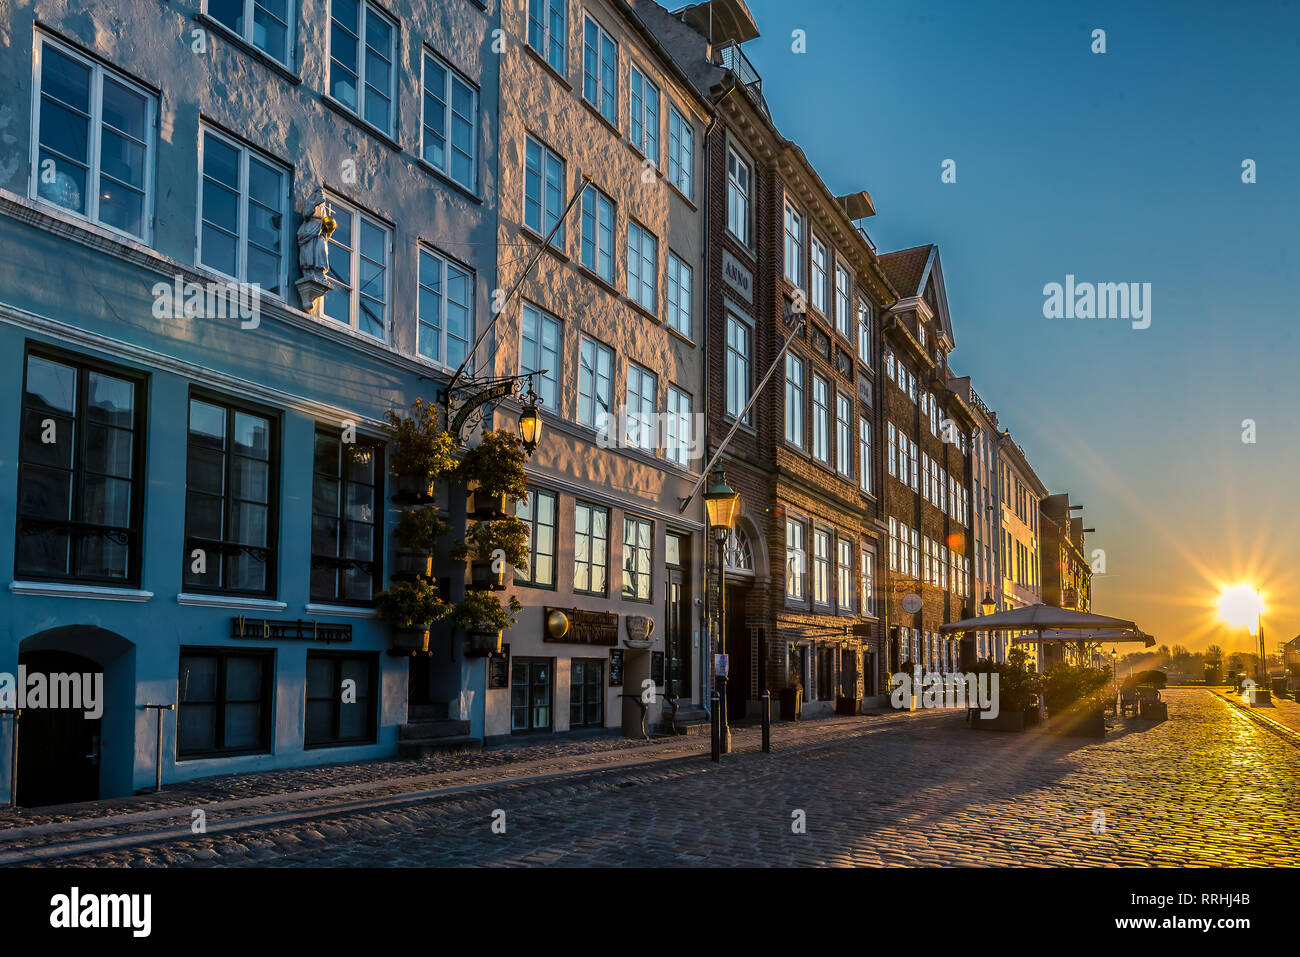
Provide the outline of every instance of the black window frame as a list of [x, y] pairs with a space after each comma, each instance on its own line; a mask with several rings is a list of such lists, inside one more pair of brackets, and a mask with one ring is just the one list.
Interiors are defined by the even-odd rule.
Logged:
[[[147, 413], [149, 397], [149, 375], [145, 372], [29, 342], [24, 350], [22, 382], [19, 400], [19, 441], [15, 506], [14, 575], [15, 579], [101, 585], [106, 587], [139, 588], [142, 578], [144, 493], [147, 482]], [[22, 516], [24, 458], [23, 453], [23, 420], [26, 413], [29, 363], [32, 357], [73, 367], [77, 374], [77, 393], [74, 417], [74, 442], [70, 512], [78, 515], [85, 485], [86, 383], [89, 374], [96, 372], [131, 382], [134, 388], [132, 436], [133, 441], [130, 509], [131, 523], [125, 528], [69, 519], [65, 521]], [[131, 549], [126, 575], [120, 578], [72, 573], [61, 575], [26, 570], [20, 566], [20, 544], [26, 529], [49, 524], [68, 528], [71, 537], [79, 530], [97, 529], [106, 535], [125, 534]], [[69, 568], [76, 568], [76, 546], [69, 542]]]
[[[236, 648], [193, 646], [181, 646], [179, 650], [175, 752], [176, 762], [209, 758], [224, 758], [244, 755], [272, 753], [275, 700], [275, 650], [268, 648]], [[261, 697], [262, 709], [259, 745], [251, 748], [226, 748], [222, 746], [225, 728], [225, 707], [228, 703], [225, 697], [227, 678], [225, 663], [231, 658], [254, 658], [263, 663]], [[185, 661], [187, 657], [212, 657], [218, 659], [217, 684], [214, 700], [217, 748], [210, 750], [182, 752], [180, 726], [183, 717], [185, 688]]]
[[[379, 700], [379, 675], [380, 665], [378, 653], [367, 653], [355, 651], [344, 651], [308, 650], [306, 657], [307, 668], [304, 679], [303, 740], [305, 750], [364, 745], [377, 743]], [[369, 669], [369, 676], [365, 695], [368, 711], [365, 736], [346, 738], [339, 737], [342, 705], [341, 695], [342, 667], [346, 661], [365, 661]], [[328, 700], [332, 702], [331, 722], [333, 735], [327, 739], [311, 740], [308, 735], [309, 724], [306, 705], [313, 701]], [[315, 660], [330, 660], [333, 670], [332, 684], [335, 690], [329, 696], [313, 698], [310, 694], [310, 664]]]
[[[606, 724], [606, 714], [605, 687], [607, 659], [579, 657], [573, 657], [570, 662], [569, 729], [583, 729], [604, 728]], [[573, 710], [576, 706], [585, 718], [586, 712], [593, 704], [584, 694], [575, 700], [575, 688], [585, 689], [594, 687], [595, 691], [594, 705], [598, 708], [598, 720], [594, 722], [584, 720], [573, 722]], [[594, 668], [598, 677], [594, 683], [584, 678], [580, 686], [575, 680], [575, 675], [579, 667], [583, 669]]]
[[[332, 565], [335, 571], [335, 597], [326, 597], [315, 593], [313, 576], [309, 573], [308, 580], [309, 601], [316, 603], [362, 607], [373, 607], [374, 596], [382, 587], [385, 503], [385, 445], [381, 440], [357, 434], [356, 441], [348, 443], [342, 441], [343, 431], [317, 422], [313, 435], [312, 488], [312, 521], [309, 528], [310, 570]], [[322, 435], [337, 440], [340, 446], [339, 474], [335, 477], [339, 483], [339, 508], [347, 501], [347, 489], [356, 483], [350, 481], [342, 464], [343, 449], [363, 447], [369, 449], [374, 458], [372, 542], [372, 558], [368, 561], [344, 558], [337, 553], [342, 550], [341, 529], [346, 521], [341, 515], [331, 517], [341, 525], [336, 532], [335, 556], [319, 555], [315, 552], [316, 488], [317, 477], [325, 474], [317, 470], [315, 447], [317, 437]], [[363, 571], [369, 566], [372, 583], [370, 599], [342, 598], [339, 586], [339, 572], [354, 566]]]
[[[281, 482], [283, 425], [280, 411], [266, 406], [235, 401], [222, 394], [198, 388], [190, 388], [186, 405], [186, 453], [185, 519], [181, 569], [181, 585], [183, 592], [274, 599], [278, 593]], [[190, 424], [191, 403], [195, 400], [222, 407], [226, 414], [226, 431], [227, 443], [233, 433], [233, 415], [238, 412], [265, 418], [270, 428], [268, 440], [268, 459], [267, 546], [249, 546], [224, 540], [217, 542], [190, 535], [189, 486]], [[223, 563], [228, 552], [260, 549], [266, 551], [267, 586], [262, 590], [237, 589], [194, 584], [186, 581], [194, 543], [205, 543], [216, 552]], [[229, 523], [231, 471], [233, 457], [228, 447], [223, 450], [223, 522]]]
[[[653, 603], [654, 597], [653, 586], [655, 555], [655, 524], [653, 520], [630, 512], [624, 512], [623, 536], [621, 544], [622, 552], [620, 562], [621, 578], [619, 595], [622, 600], [643, 603]], [[630, 570], [635, 579], [631, 594], [627, 593], [626, 577], [630, 571], [627, 565], [627, 552], [629, 545], [627, 532], [629, 523], [642, 523], [649, 527], [649, 544], [646, 549], [649, 557], [645, 574], [647, 582], [647, 589], [645, 598], [637, 597], [635, 583], [640, 574], [634, 569]], [[631, 545], [634, 550], [639, 546]]]

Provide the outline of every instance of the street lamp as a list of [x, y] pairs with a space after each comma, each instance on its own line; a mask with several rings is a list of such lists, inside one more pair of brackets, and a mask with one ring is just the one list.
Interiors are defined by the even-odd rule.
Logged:
[[537, 409], [540, 399], [534, 391], [530, 379], [529, 388], [521, 397], [524, 404], [519, 416], [518, 425], [519, 434], [525, 449], [530, 456], [535, 451], [543, 428], [542, 420]]
[[996, 608], [996, 604], [992, 598], [988, 590], [986, 588], [986, 594], [981, 604], [981, 608], [985, 616], [993, 614]]
[[[718, 613], [718, 652], [720, 657], [725, 656], [725, 544], [733, 528], [739, 507], [739, 494], [726, 483], [724, 469], [720, 465], [714, 468], [714, 485], [703, 495], [710, 529], [717, 545], [719, 590]], [[727, 680], [725, 672], [717, 676], [719, 698], [718, 717], [720, 740], [720, 750], [724, 753], [730, 753], [730, 737], [726, 710], [727, 692]]]

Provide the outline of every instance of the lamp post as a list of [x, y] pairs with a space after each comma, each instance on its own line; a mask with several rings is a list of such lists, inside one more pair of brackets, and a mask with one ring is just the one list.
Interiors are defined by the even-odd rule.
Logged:
[[[709, 526], [717, 546], [718, 564], [718, 653], [721, 661], [726, 661], [725, 634], [725, 545], [734, 525], [739, 505], [739, 494], [726, 484], [724, 469], [719, 465], [713, 470], [714, 484], [704, 495]], [[730, 735], [727, 720], [727, 678], [725, 670], [716, 677], [719, 700], [717, 715], [722, 753], [730, 753]]]

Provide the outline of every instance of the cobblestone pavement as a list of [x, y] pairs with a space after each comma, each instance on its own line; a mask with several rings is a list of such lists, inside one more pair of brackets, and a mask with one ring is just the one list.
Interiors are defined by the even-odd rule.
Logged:
[[[1059, 737], [1043, 733], [974, 733], [952, 714], [890, 719], [844, 719], [794, 731], [767, 755], [755, 752], [756, 733], [738, 733], [739, 752], [715, 767], [699, 750], [659, 756], [589, 773], [505, 783], [480, 782], [469, 789], [286, 823], [251, 827], [232, 821], [233, 830], [61, 858], [51, 864], [154, 866], [540, 865], [994, 865], [1269, 865], [1300, 865], [1300, 748], [1257, 724], [1220, 696], [1203, 689], [1166, 690], [1170, 722], [1121, 721], [1103, 740]], [[494, 833], [493, 823], [498, 811], [504, 812], [505, 833]]]

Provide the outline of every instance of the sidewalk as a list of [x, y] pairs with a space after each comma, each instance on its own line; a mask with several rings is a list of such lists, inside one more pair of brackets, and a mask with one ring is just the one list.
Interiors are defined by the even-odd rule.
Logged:
[[1272, 706], [1253, 707], [1243, 701], [1243, 696], [1234, 692], [1229, 688], [1215, 688], [1210, 690], [1238, 708], [1248, 711], [1265, 722], [1280, 725], [1300, 738], [1300, 704], [1292, 698], [1285, 698], [1272, 695]]

